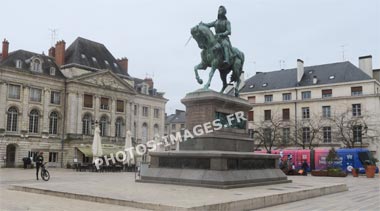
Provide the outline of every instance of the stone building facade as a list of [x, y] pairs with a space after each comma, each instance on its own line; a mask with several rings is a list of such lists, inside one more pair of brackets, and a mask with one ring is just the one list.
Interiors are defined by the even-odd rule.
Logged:
[[[178, 132], [180, 132], [183, 137], [183, 133], [186, 128], [186, 112], [182, 110], [176, 109], [174, 114], [171, 114], [165, 117], [165, 128], [164, 135], [166, 136], [170, 136], [170, 134], [174, 135]], [[171, 150], [179, 150], [179, 145], [178, 142], [175, 146], [171, 146], [170, 149]]]
[[[297, 60], [297, 68], [268, 72], [259, 72], [245, 82], [245, 86], [241, 91], [241, 97], [248, 100], [254, 108], [248, 114], [249, 126], [253, 135], [260, 127], [276, 119], [281, 123], [280, 136], [281, 141], [276, 144], [275, 148], [297, 147], [291, 139], [290, 134], [297, 134], [292, 138], [299, 137], [306, 143], [310, 138], [311, 128], [298, 124], [307, 121], [319, 121], [318, 147], [329, 147], [333, 146], [344, 147], [340, 139], [337, 126], [331, 120], [346, 112], [350, 119], [365, 120], [365, 124], [358, 125], [353, 132], [353, 138], [356, 139], [354, 147], [366, 147], [379, 158], [380, 142], [380, 84], [378, 80], [374, 79], [371, 56], [359, 57], [359, 68], [348, 62], [342, 62], [305, 67], [302, 60]], [[260, 141], [255, 139], [256, 145]]]
[[1, 166], [21, 166], [23, 157], [32, 157], [36, 152], [44, 151], [45, 161], [49, 161], [51, 166], [63, 166], [77, 162], [89, 163], [92, 157], [90, 148], [92, 141], [94, 124], [98, 123], [101, 129], [102, 141], [106, 152], [118, 151], [125, 143], [125, 135], [127, 130], [131, 131], [134, 144], [143, 143], [152, 139], [155, 134], [162, 136], [164, 132], [165, 110], [166, 98], [153, 87], [153, 80], [149, 78], [143, 79], [134, 78], [128, 74], [128, 60], [124, 58], [116, 60], [103, 44], [92, 41], [79, 37], [66, 49], [64, 40], [57, 42], [56, 46], [49, 49], [49, 56], [21, 50], [8, 53], [9, 45], [8, 41], [4, 40], [0, 63], [0, 157], [2, 161]]

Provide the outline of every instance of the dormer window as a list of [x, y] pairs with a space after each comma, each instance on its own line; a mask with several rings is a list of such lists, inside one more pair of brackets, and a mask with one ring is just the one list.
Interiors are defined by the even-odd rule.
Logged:
[[50, 67], [50, 75], [55, 76], [56, 69], [54, 67]]
[[105, 64], [108, 66], [109, 66], [109, 62], [106, 60], [104, 60]]
[[34, 59], [33, 58], [31, 65], [31, 70], [37, 72], [42, 72], [42, 61], [41, 63], [40, 59], [36, 59], [38, 58]]
[[268, 83], [264, 83], [263, 82], [262, 87], [267, 87]]
[[329, 78], [330, 80], [335, 79], [335, 75], [331, 75]]
[[148, 92], [148, 85], [146, 84], [142, 84], [141, 87], [141, 92], [142, 94], [146, 94], [147, 96]]
[[82, 54], [81, 53], [81, 58], [84, 59], [86, 59], [86, 55]]
[[21, 69], [22, 67], [22, 61], [20, 60], [16, 60], [16, 68]]
[[113, 63], [114, 67], [117, 68], [119, 66], [115, 63]]
[[97, 59], [94, 57], [92, 57], [93, 62], [97, 62]]

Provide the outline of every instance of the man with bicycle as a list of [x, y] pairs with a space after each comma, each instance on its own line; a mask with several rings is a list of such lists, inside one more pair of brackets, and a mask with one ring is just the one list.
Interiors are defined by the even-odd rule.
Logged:
[[43, 158], [43, 153], [41, 150], [37, 156], [35, 161], [36, 163], [36, 174], [37, 180], [39, 180], [38, 176], [40, 167], [43, 165], [44, 157]]

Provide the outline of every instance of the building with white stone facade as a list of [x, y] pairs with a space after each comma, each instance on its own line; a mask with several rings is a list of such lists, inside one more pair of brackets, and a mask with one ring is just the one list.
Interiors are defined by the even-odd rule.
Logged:
[[[276, 119], [281, 122], [280, 135], [281, 140], [274, 148], [301, 148], [295, 145], [290, 134], [302, 133], [295, 137], [301, 137], [302, 141], [307, 142], [310, 138], [311, 128], [298, 128], [300, 122], [319, 119], [320, 125], [318, 139], [318, 147], [329, 147], [334, 146], [343, 147], [337, 126], [331, 120], [347, 112], [349, 119], [365, 120], [365, 124], [353, 126], [352, 137], [355, 141], [354, 147], [366, 147], [379, 158], [380, 152], [380, 84], [373, 73], [378, 71], [372, 69], [372, 56], [359, 57], [359, 68], [348, 62], [342, 62], [305, 67], [302, 60], [297, 60], [297, 68], [268, 72], [257, 72], [256, 75], [245, 81], [245, 87], [241, 89], [240, 96], [252, 103], [253, 108], [248, 115], [248, 125], [253, 135], [258, 132], [258, 128]], [[259, 140], [255, 139], [257, 145]]]
[[[186, 112], [182, 110], [176, 109], [174, 114], [167, 115], [165, 119], [165, 126], [164, 135], [166, 136], [170, 136], [170, 134], [176, 136], [176, 133], [180, 132], [180, 133], [183, 138], [183, 134], [186, 127]], [[179, 150], [179, 143], [176, 143], [176, 145], [170, 146], [170, 150]]]
[[66, 49], [64, 40], [57, 42], [56, 46], [51, 48], [48, 56], [21, 50], [8, 53], [9, 43], [4, 39], [0, 63], [0, 150], [1, 166], [17, 166], [22, 164], [22, 157], [32, 157], [36, 152], [43, 151], [46, 160], [53, 166], [64, 166], [73, 162], [90, 163], [92, 158], [91, 147], [95, 122], [99, 124], [101, 130], [102, 142], [105, 154], [117, 151], [123, 147], [127, 130], [132, 131], [133, 144], [144, 143], [153, 138], [155, 134], [162, 136], [164, 132], [166, 98], [153, 87], [153, 80], [149, 78], [143, 79], [134, 78], [128, 74], [128, 60], [125, 58], [116, 60], [103, 44], [79, 37]]

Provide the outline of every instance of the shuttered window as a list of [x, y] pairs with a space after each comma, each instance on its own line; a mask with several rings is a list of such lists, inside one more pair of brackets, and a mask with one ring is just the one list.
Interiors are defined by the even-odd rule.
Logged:
[[252, 104], [256, 103], [256, 97], [254, 96], [250, 97], [248, 97], [248, 102]]
[[248, 114], [248, 121], [254, 121], [254, 111], [249, 111]]
[[290, 118], [290, 110], [288, 109], [283, 109], [283, 120], [289, 120]]
[[322, 98], [325, 98], [332, 97], [332, 89], [325, 89], [327, 90], [322, 90]]
[[271, 110], [265, 110], [264, 112], [265, 120], [271, 120]]
[[359, 87], [351, 87], [351, 95], [354, 96], [362, 95], [362, 86], [357, 86]]
[[117, 100], [117, 112], [124, 112], [124, 101], [120, 100]]
[[93, 97], [92, 95], [84, 94], [84, 107], [91, 108], [93, 107]]

